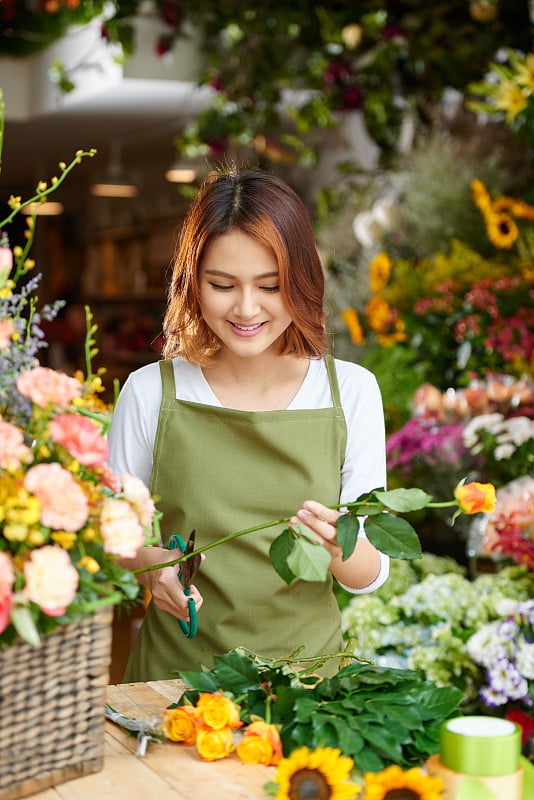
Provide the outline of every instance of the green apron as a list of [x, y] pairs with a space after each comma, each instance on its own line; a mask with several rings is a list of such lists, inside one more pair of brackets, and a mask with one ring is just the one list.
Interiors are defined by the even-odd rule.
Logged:
[[[294, 515], [305, 499], [315, 499], [328, 506], [339, 502], [341, 469], [346, 447], [346, 428], [333, 358], [329, 355], [326, 360], [334, 405], [329, 408], [306, 410], [244, 411], [177, 400], [172, 361], [160, 361], [163, 394], [154, 449], [154, 461], [150, 489], [163, 513], [162, 526], [164, 547], [174, 531], [186, 538], [195, 528], [197, 548], [233, 532]], [[342, 645], [340, 614], [332, 588], [332, 575], [324, 582], [295, 581], [289, 586], [279, 577], [269, 559], [269, 547], [284, 525], [240, 537], [210, 550], [193, 582], [205, 600], [198, 614], [198, 635], [188, 640], [181, 631], [176, 619], [150, 602], [125, 673], [125, 682], [168, 679], [175, 670], [199, 670], [202, 665], [212, 668], [214, 658], [240, 646], [263, 658], [285, 658], [303, 645], [302, 656], [311, 657], [340, 652]], [[332, 658], [324, 670], [331, 674], [337, 670], [339, 664]]]

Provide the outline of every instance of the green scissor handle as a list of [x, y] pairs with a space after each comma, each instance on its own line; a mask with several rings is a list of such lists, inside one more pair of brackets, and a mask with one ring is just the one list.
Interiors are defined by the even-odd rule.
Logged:
[[[184, 594], [188, 597], [189, 623], [182, 620], [178, 620], [180, 628], [187, 638], [192, 638], [197, 635], [198, 625], [196, 607], [194, 599], [191, 595], [191, 590], [189, 584], [189, 579], [184, 579]], [[172, 534], [169, 541], [168, 550], [180, 549], [184, 554], [186, 551], [186, 545], [180, 534]], [[182, 582], [183, 576], [183, 570], [180, 566], [179, 578]]]

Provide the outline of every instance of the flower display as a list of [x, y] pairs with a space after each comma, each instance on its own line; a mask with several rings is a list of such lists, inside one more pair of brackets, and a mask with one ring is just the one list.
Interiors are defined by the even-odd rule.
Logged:
[[3, 444], [0, 468], [0, 552], [2, 559], [0, 646], [12, 644], [19, 636], [34, 644], [56, 624], [65, 624], [93, 611], [100, 606], [135, 599], [139, 587], [132, 573], [120, 567], [115, 556], [133, 557], [138, 549], [153, 538], [153, 524], [158, 524], [154, 505], [146, 487], [130, 474], [115, 478], [107, 465], [108, 444], [102, 433], [102, 420], [91, 415], [88, 388], [75, 379], [38, 366], [21, 373], [17, 381], [18, 390], [31, 403], [31, 414], [23, 428], [0, 419], [0, 439]]
[[[483, 668], [475, 659], [465, 643], [487, 626], [501, 622], [502, 610], [529, 602], [534, 598], [534, 577], [525, 565], [504, 567], [497, 572], [480, 575], [473, 579], [468, 579], [460, 567], [450, 570], [450, 559], [444, 559], [439, 573], [435, 571], [443, 559], [434, 555], [429, 565], [435, 572], [413, 571], [418, 562], [407, 564], [391, 562], [391, 579], [372, 595], [353, 597], [342, 611], [342, 622], [345, 634], [357, 656], [371, 660], [378, 665], [414, 670], [441, 686], [457, 686], [463, 693], [462, 707], [466, 713], [487, 713], [488, 709], [483, 706], [479, 692], [485, 681]], [[504, 713], [509, 709], [505, 703], [500, 710]]]
[[483, 626], [466, 641], [466, 649], [472, 660], [484, 670], [484, 681], [479, 690], [479, 698], [487, 709], [511, 708], [515, 706], [532, 714], [534, 686], [534, 599], [520, 602], [502, 601], [497, 608], [498, 618]]
[[511, 559], [517, 563], [525, 565], [529, 570], [534, 571], [534, 478], [530, 475], [524, 475], [499, 488], [496, 493], [496, 505], [492, 514], [486, 514], [472, 523], [468, 541], [469, 551], [474, 555], [488, 556], [498, 559]]

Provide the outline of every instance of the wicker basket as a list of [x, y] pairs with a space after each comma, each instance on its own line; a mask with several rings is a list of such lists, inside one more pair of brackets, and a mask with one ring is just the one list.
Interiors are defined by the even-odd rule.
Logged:
[[0, 800], [15, 800], [52, 786], [102, 769], [105, 725], [105, 697], [111, 655], [112, 609], [107, 608], [79, 623], [60, 627], [44, 638], [40, 647], [34, 647], [25, 642], [0, 650]]

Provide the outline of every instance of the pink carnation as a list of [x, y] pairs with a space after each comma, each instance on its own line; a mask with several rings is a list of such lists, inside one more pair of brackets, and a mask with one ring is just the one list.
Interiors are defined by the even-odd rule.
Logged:
[[101, 464], [107, 460], [109, 452], [109, 446], [107, 441], [102, 435], [97, 425], [90, 418], [76, 414], [63, 414], [52, 420], [50, 424], [50, 434], [53, 441], [65, 447], [74, 458], [80, 463], [88, 466]]
[[0, 320], [0, 349], [4, 349], [10, 345], [12, 337], [16, 330], [13, 320], [9, 319], [5, 320]]
[[13, 425], [0, 419], [0, 468], [6, 469], [13, 468], [17, 468], [22, 462], [26, 463], [31, 460], [31, 449], [24, 444], [23, 434], [21, 430]]
[[37, 604], [44, 613], [54, 617], [63, 615], [66, 611], [67, 607], [74, 599], [78, 586], [79, 579], [78, 572], [72, 564], [67, 551], [55, 544], [36, 549], [31, 552], [30, 560], [25, 563], [24, 570], [26, 581], [25, 593], [31, 601]]
[[5, 552], [0, 552], [0, 633], [4, 632], [10, 621], [10, 617], [13, 600], [13, 595], [14, 571], [10, 557]]
[[20, 393], [28, 398], [35, 404], [45, 409], [50, 403], [61, 408], [67, 408], [75, 398], [80, 397], [82, 393], [82, 385], [78, 380], [46, 367], [39, 366], [22, 372], [17, 379], [17, 388]]
[[58, 530], [76, 531], [83, 527], [88, 518], [88, 501], [83, 491], [69, 472], [64, 469], [57, 463], [42, 463], [30, 468], [26, 474], [24, 480], [25, 488], [39, 499], [41, 506], [40, 520], [43, 525]]
[[119, 480], [111, 468], [108, 463], [101, 463], [95, 470], [95, 472], [102, 484], [108, 488], [114, 493], [118, 493], [120, 490], [120, 484]]
[[126, 500], [114, 498], [107, 498], [102, 505], [100, 524], [105, 550], [110, 553], [126, 558], [135, 558], [138, 549], [144, 544], [144, 532], [136, 513], [132, 506]]
[[152, 523], [155, 508], [154, 503], [146, 486], [139, 478], [128, 473], [124, 473], [121, 477], [121, 481], [125, 498], [132, 505], [136, 512], [143, 527], [149, 527]]

